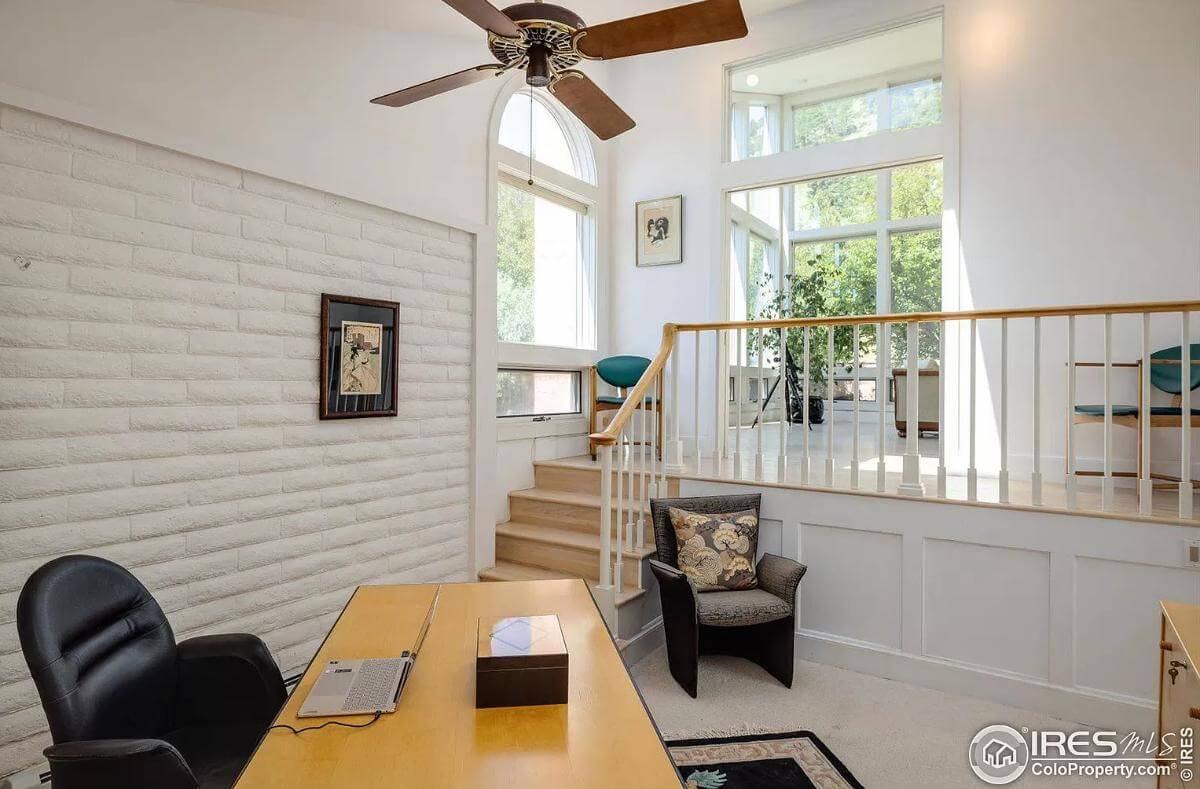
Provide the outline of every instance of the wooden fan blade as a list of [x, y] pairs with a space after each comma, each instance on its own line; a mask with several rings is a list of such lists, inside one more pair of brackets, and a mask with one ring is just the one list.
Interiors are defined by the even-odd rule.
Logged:
[[512, 20], [485, 0], [442, 0], [448, 5], [473, 22], [479, 27], [501, 36], [516, 38], [521, 36], [520, 29]]
[[413, 103], [429, 97], [482, 81], [498, 73], [499, 69], [488, 64], [465, 70], [431, 80], [372, 99], [371, 103], [394, 107], [398, 107]]
[[578, 50], [587, 57], [609, 59], [693, 46], [744, 37], [749, 32], [738, 0], [701, 0], [703, 1], [588, 27], [585, 33], [578, 41]]
[[559, 80], [551, 84], [549, 89], [558, 100], [602, 140], [610, 139], [634, 127], [636, 123], [605, 93], [581, 71], [569, 70], [564, 72]]

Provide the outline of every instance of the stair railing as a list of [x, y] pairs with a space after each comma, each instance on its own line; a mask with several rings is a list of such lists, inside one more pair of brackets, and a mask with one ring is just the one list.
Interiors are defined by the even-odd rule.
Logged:
[[[664, 325], [659, 350], [604, 429], [592, 435], [600, 456], [602, 509], [599, 592], [611, 626], [616, 623], [616, 600], [631, 580], [640, 589], [642, 578], [623, 578], [625, 551], [645, 546], [649, 500], [666, 491], [666, 472], [735, 481], [758, 481], [861, 491], [865, 477], [861, 440], [863, 350], [873, 344], [875, 398], [879, 412], [874, 490], [878, 493], [980, 502], [978, 458], [980, 354], [987, 350], [998, 454], [994, 503], [1114, 513], [1118, 477], [1136, 477], [1136, 514], [1153, 516], [1156, 481], [1177, 490], [1178, 507], [1156, 514], [1190, 520], [1193, 515], [1191, 430], [1200, 424], [1200, 410], [1193, 416], [1189, 371], [1200, 361], [1192, 358], [1190, 313], [1200, 311], [1200, 300], [1008, 309], [865, 315]], [[937, 458], [935, 473], [922, 475], [919, 441], [921, 357], [938, 363]], [[1010, 396], [1015, 390], [1028, 410], [1029, 467], [1020, 473], [1029, 486], [1015, 503], [1012, 486]], [[1064, 501], [1050, 505], [1045, 498], [1044, 416], [1062, 413], [1063, 453], [1060, 464]], [[898, 476], [889, 476], [886, 447], [886, 395], [891, 376], [904, 390], [904, 447]], [[1151, 471], [1151, 426], [1180, 428], [1179, 475]], [[835, 434], [846, 428], [834, 419], [839, 366], [851, 388], [848, 474], [839, 474]], [[1136, 361], [1114, 361], [1113, 316], [1140, 315], [1140, 354]], [[1152, 371], [1178, 364], [1183, 385], [1174, 406], [1150, 411]], [[1113, 419], [1138, 428], [1136, 472], [1113, 468]], [[1103, 450], [1098, 469], [1078, 468], [1077, 423], [1102, 423]], [[1101, 369], [1103, 406], [1083, 411], [1076, 410], [1080, 369]], [[957, 450], [965, 440], [965, 493], [948, 497], [947, 433], [953, 433]], [[1060, 359], [1067, 373], [1063, 406], [1044, 408], [1043, 372]], [[1027, 386], [1013, 386], [1010, 341], [1015, 325], [1030, 329], [1021, 336], [1030, 362]], [[1137, 402], [1114, 415], [1114, 370], [1136, 370]], [[810, 436], [811, 396], [826, 404], [824, 452], [815, 468]], [[948, 423], [946, 385], [950, 373], [966, 379], [964, 412]], [[763, 436], [768, 395], [779, 398], [781, 418], [773, 457]], [[1101, 346], [1100, 360], [1079, 359], [1080, 324], [1095, 318], [1101, 331], [1081, 337]], [[682, 430], [684, 367], [691, 356], [691, 453]], [[1100, 477], [1098, 501], [1081, 498], [1080, 477]], [[1043, 341], [1050, 319], [1066, 336], [1060, 353]], [[893, 367], [889, 358], [895, 330], [903, 331], [903, 364]], [[796, 356], [802, 391], [794, 392], [786, 370], [789, 356]], [[1180, 345], [1180, 359], [1152, 357], [1152, 346]], [[1177, 314], [1176, 328], [1151, 325], [1153, 315]], [[701, 421], [707, 413], [713, 419], [708, 461]], [[797, 457], [788, 440], [793, 420], [802, 432]], [[712, 381], [711, 405], [701, 398], [703, 380]], [[665, 430], [661, 448], [657, 436], [660, 419]], [[999, 338], [981, 338], [981, 326]]]

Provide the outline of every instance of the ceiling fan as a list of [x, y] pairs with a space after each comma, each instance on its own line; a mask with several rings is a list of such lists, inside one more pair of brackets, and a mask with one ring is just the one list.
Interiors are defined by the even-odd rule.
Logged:
[[546, 88], [601, 139], [607, 140], [633, 128], [634, 121], [576, 66], [583, 59], [606, 60], [739, 38], [748, 33], [739, 0], [707, 0], [588, 27], [573, 11], [545, 2], [523, 2], [498, 10], [486, 0], [442, 0], [487, 32], [488, 47], [497, 61], [451, 74], [372, 99], [372, 104], [399, 107], [514, 70], [524, 70], [527, 85]]

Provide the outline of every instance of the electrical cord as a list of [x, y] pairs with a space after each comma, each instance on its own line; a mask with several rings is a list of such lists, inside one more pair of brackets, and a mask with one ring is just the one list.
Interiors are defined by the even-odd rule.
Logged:
[[342, 722], [344, 721], [331, 720], [316, 726], [303, 727], [298, 729], [286, 724], [276, 724], [269, 727], [268, 731], [274, 729], [285, 729], [297, 735], [309, 731], [319, 730], [331, 725], [357, 729], [365, 728], [370, 726], [378, 720], [382, 716], [382, 711], [376, 711], [373, 718], [369, 721], [357, 724]]

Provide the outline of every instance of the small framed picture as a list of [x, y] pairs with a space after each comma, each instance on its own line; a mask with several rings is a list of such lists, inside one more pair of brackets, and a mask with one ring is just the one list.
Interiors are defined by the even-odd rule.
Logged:
[[671, 197], [637, 202], [635, 212], [636, 265], [640, 267], [677, 264], [682, 262], [683, 217], [682, 212], [683, 199], [681, 195]]
[[321, 306], [320, 384], [320, 419], [331, 419], [397, 415], [397, 365], [399, 338], [399, 303], [322, 293]]

